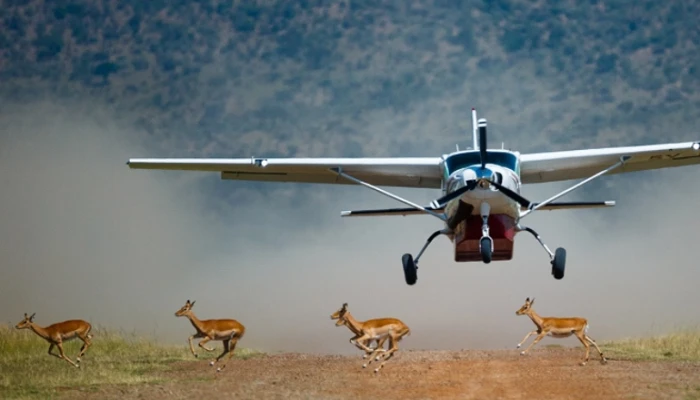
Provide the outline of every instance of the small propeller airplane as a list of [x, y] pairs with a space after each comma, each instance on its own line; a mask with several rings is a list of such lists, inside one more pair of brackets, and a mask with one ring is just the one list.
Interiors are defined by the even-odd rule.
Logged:
[[[553, 253], [535, 230], [522, 224], [523, 219], [535, 211], [607, 207], [615, 206], [615, 201], [583, 202], [556, 202], [563, 196], [603, 175], [700, 164], [700, 141], [677, 143], [521, 154], [516, 151], [487, 149], [487, 119], [477, 119], [476, 110], [472, 107], [473, 149], [454, 152], [437, 157], [333, 158], [238, 158], [230, 159], [142, 158], [130, 159], [126, 164], [133, 169], [179, 170], [220, 172], [222, 180], [232, 180], [329, 184], [359, 184], [409, 206], [405, 208], [341, 211], [341, 217], [430, 215], [442, 221], [444, 226], [430, 235], [415, 258], [409, 253], [403, 255], [402, 260], [406, 284], [416, 284], [419, 259], [435, 238], [445, 234], [454, 244], [454, 262], [499, 261], [512, 259], [515, 234], [522, 232], [531, 233], [549, 256], [552, 276], [559, 281], [564, 276], [566, 257], [565, 248], [557, 248]], [[520, 195], [521, 184], [574, 180], [586, 179], [541, 202], [533, 202]], [[424, 207], [377, 186], [442, 189], [442, 196]]]

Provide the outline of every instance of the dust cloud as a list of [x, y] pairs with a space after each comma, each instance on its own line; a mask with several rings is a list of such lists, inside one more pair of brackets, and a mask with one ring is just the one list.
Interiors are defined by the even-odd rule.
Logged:
[[[212, 179], [232, 191], [244, 183], [220, 181], [216, 174], [131, 170], [124, 163], [129, 157], [160, 156], [140, 145], [139, 133], [121, 125], [118, 117], [96, 107], [44, 103], [26, 107], [5, 107], [0, 122], [0, 272], [0, 321], [17, 323], [25, 312], [35, 312], [39, 325], [70, 318], [85, 318], [98, 325], [156, 335], [164, 341], [183, 343], [193, 330], [187, 321], [172, 314], [188, 299], [196, 300], [194, 311], [201, 318], [236, 318], [248, 327], [240, 346], [272, 351], [357, 354], [347, 340], [353, 335], [344, 327], [336, 327], [328, 316], [345, 302], [358, 320], [389, 316], [399, 317], [412, 328], [412, 334], [400, 343], [403, 349], [513, 348], [533, 326], [529, 319], [514, 314], [526, 297], [536, 297], [535, 308], [541, 315], [579, 315], [589, 318], [591, 336], [598, 340], [663, 332], [700, 322], [697, 255], [697, 188], [678, 186], [685, 174], [697, 174], [693, 167], [614, 178], [633, 192], [609, 191], [609, 199], [619, 200], [615, 210], [539, 212], [526, 219], [527, 224], [539, 231], [551, 248], [565, 246], [569, 255], [566, 277], [557, 282], [550, 274], [547, 256], [531, 236], [518, 235], [514, 261], [488, 264], [452, 262], [452, 244], [444, 237], [436, 239], [421, 261], [417, 285], [406, 286], [399, 257], [406, 252], [416, 254], [429, 234], [442, 226], [430, 216], [340, 219], [340, 210], [399, 206], [394, 202], [366, 189], [345, 186], [323, 191], [301, 191], [309, 200], [291, 208], [284, 197], [267, 197], [254, 204], [230, 204], [230, 211], [213, 217], [207, 210], [207, 193], [195, 191], [197, 180]], [[543, 200], [564, 185], [540, 185], [526, 188], [525, 194], [533, 200]], [[395, 191], [423, 204], [437, 196], [437, 191]], [[287, 224], [290, 215], [309, 215], [309, 226]], [[563, 340], [547, 339], [540, 343], [577, 344], [575, 338]]]

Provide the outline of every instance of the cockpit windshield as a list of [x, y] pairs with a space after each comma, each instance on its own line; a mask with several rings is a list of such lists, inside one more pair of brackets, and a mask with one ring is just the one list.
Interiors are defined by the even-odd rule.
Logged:
[[[465, 151], [448, 156], [445, 161], [444, 173], [446, 178], [450, 176], [453, 172], [463, 168], [475, 165], [480, 165], [480, 151]], [[520, 166], [518, 156], [512, 152], [504, 151], [499, 151], [489, 150], [487, 153], [487, 163], [501, 166], [513, 170], [519, 177], [520, 173]]]

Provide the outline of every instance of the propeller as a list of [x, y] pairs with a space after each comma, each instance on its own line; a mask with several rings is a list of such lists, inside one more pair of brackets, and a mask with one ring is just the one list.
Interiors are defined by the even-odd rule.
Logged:
[[445, 204], [454, 199], [457, 198], [468, 191], [475, 189], [477, 185], [477, 180], [469, 180], [466, 185], [438, 199], [432, 201], [430, 204], [431, 208], [437, 209], [443, 207]]
[[497, 188], [504, 194], [519, 203], [522, 207], [526, 208], [530, 208], [533, 203], [528, 200], [519, 194], [500, 184], [496, 182], [491, 180], [487, 180], [489, 183]]

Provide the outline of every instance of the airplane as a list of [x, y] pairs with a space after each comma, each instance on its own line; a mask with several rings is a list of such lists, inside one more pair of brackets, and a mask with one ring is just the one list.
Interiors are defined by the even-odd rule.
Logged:
[[[483, 118], [477, 119], [476, 109], [472, 108], [472, 124], [473, 148], [432, 157], [282, 158], [136, 158], [128, 160], [127, 165], [132, 169], [178, 170], [219, 172], [222, 180], [360, 185], [407, 205], [403, 208], [342, 211], [340, 217], [356, 217], [430, 215], [442, 221], [443, 227], [431, 234], [415, 258], [409, 252], [402, 256], [405, 282], [409, 285], [416, 284], [419, 259], [435, 238], [444, 234], [453, 244], [455, 262], [484, 262], [512, 260], [515, 235], [521, 231], [532, 234], [549, 256], [552, 276], [559, 281], [564, 277], [567, 252], [561, 247], [552, 252], [535, 230], [522, 224], [524, 218], [536, 211], [608, 207], [614, 206], [616, 201], [580, 202], [556, 202], [559, 198], [604, 175], [700, 164], [700, 141], [663, 144], [547, 152], [525, 154], [515, 151], [487, 148], [487, 121]], [[521, 185], [572, 180], [586, 178], [541, 202], [533, 202], [520, 195]], [[378, 186], [441, 189], [441, 196], [427, 205], [420, 205], [383, 189]]]

